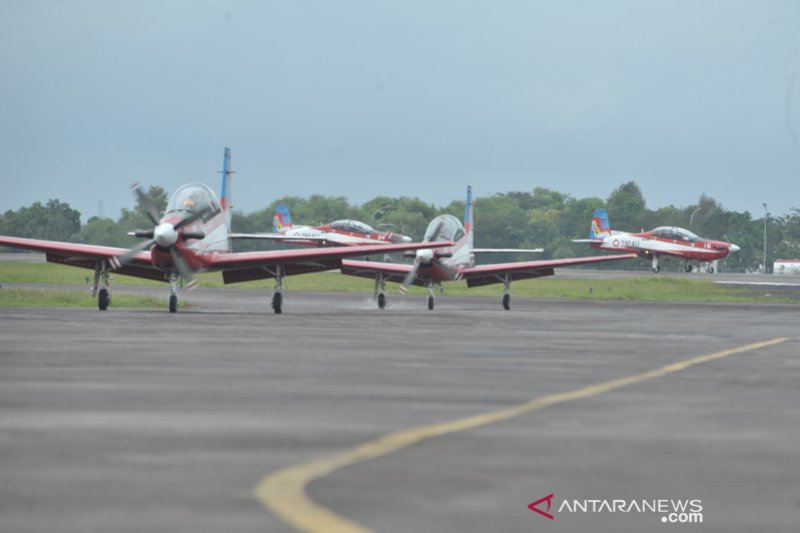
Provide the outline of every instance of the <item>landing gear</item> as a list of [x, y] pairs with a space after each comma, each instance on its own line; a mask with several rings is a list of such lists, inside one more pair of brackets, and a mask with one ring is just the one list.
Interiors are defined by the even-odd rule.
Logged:
[[715, 272], [714, 267], [710, 266], [707, 269], [707, 273], [712, 274]]
[[661, 269], [659, 264], [659, 260], [657, 255], [653, 255], [652, 262], [652, 270], [655, 274], [656, 273], [660, 272]]
[[375, 280], [375, 295], [379, 309], [384, 309], [386, 305], [385, 285], [385, 281], [382, 273], [379, 273]]
[[429, 283], [428, 286], [428, 292], [427, 305], [429, 310], [433, 310], [434, 309], [435, 301], [434, 288], [433, 283]]
[[98, 309], [105, 312], [111, 303], [111, 299], [108, 269], [104, 261], [102, 261], [97, 263], [94, 276], [94, 281], [91, 294], [98, 297]]
[[282, 292], [274, 292], [272, 299], [272, 307], [276, 315], [282, 313]]
[[685, 267], [685, 272], [687, 273], [691, 273], [693, 269], [692, 265], [688, 264], [686, 264]]
[[282, 314], [282, 286], [283, 270], [282, 266], [278, 265], [275, 272], [275, 281], [276, 281], [273, 295], [272, 300], [272, 307], [275, 314]]
[[502, 305], [505, 310], [510, 310], [510, 291], [511, 275], [504, 275], [504, 289], [502, 299]]
[[178, 274], [170, 274], [170, 284], [169, 309], [170, 313], [177, 313], [178, 296], [177, 295], [178, 289], [177, 285], [178, 281]]
[[99, 310], [103, 311], [107, 310], [110, 302], [109, 294], [108, 289], [104, 288], [100, 290], [98, 296], [98, 304]]

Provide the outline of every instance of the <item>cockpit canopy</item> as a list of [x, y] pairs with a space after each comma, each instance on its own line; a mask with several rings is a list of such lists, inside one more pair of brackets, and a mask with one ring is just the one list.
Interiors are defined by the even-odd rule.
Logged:
[[437, 217], [430, 223], [427, 229], [423, 240], [427, 242], [448, 241], [457, 241], [465, 235], [465, 232], [462, 224], [454, 215], [445, 214]]
[[679, 240], [690, 242], [701, 240], [698, 236], [692, 232], [683, 228], [677, 227], [657, 227], [652, 232], [653, 236], [658, 237]]
[[167, 206], [166, 213], [182, 212], [197, 213], [209, 208], [211, 214], [216, 213], [222, 209], [215, 193], [206, 185], [199, 183], [191, 183], [182, 186], [175, 191], [171, 197]]
[[331, 223], [331, 228], [335, 230], [341, 231], [370, 234], [373, 233], [377, 230], [362, 222], [355, 220], [350, 220], [346, 219], [344, 220], [338, 220]]

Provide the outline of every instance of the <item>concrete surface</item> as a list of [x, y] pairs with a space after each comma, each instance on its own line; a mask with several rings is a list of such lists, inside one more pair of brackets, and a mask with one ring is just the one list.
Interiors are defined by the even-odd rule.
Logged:
[[[385, 457], [344, 468], [310, 485], [312, 499], [375, 531], [487, 532], [514, 531], [796, 531], [800, 520], [800, 393], [799, 306], [783, 305], [646, 303], [513, 300], [511, 312], [502, 311], [496, 298], [439, 298], [435, 312], [426, 311], [424, 298], [392, 295], [388, 309], [379, 312], [367, 296], [286, 293], [283, 316], [271, 314], [268, 293], [243, 289], [205, 289], [188, 296], [196, 307], [173, 315], [164, 310], [0, 309], [0, 529], [4, 532], [291, 531], [253, 498], [253, 488], [263, 476], [279, 468], [337, 452], [390, 432], [496, 410], [542, 396], [633, 374], [688, 358], [767, 339], [790, 337], [785, 343], [732, 356], [588, 399], [562, 404], [484, 427], [436, 438]], [[702, 499], [703, 525], [664, 525], [654, 513], [557, 513], [553, 522], [527, 509], [528, 503], [554, 492], [554, 504], [566, 499]], [[164, 295], [164, 288], [124, 288]]]

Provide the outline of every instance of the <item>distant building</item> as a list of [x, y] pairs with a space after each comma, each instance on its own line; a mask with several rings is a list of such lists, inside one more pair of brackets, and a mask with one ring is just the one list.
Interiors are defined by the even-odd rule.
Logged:
[[778, 259], [774, 261], [773, 272], [776, 275], [800, 275], [800, 259]]

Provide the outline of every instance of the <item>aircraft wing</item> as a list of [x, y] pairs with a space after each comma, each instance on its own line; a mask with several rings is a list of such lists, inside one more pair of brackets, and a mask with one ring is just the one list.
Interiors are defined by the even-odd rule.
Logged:
[[[128, 249], [122, 248], [55, 241], [12, 237], [0, 236], [0, 246], [5, 246], [44, 252], [48, 262], [70, 265], [94, 270], [99, 262], [109, 260], [127, 253]], [[114, 270], [114, 273], [163, 281], [167, 281], [165, 273], [152, 266], [150, 251], [141, 251], [128, 264], [121, 268]]]
[[468, 287], [474, 287], [504, 282], [505, 275], [509, 275], [512, 280], [519, 280], [554, 275], [554, 268], [577, 265], [636, 258], [637, 254], [617, 254], [619, 255], [595, 256], [522, 262], [517, 262], [483, 265], [468, 268], [461, 271], [461, 277], [467, 281]]
[[402, 282], [413, 267], [411, 264], [405, 264], [365, 261], [351, 260], [343, 260], [341, 266], [341, 272], [346, 275], [373, 278], [378, 274], [383, 274], [385, 281]]
[[361, 242], [356, 241], [351, 238], [351, 240], [340, 240], [335, 237], [301, 236], [291, 236], [278, 233], [258, 233], [254, 234], [238, 233], [232, 233], [229, 238], [240, 240], [248, 239], [253, 240], [267, 240], [283, 242], [290, 244], [310, 245], [331, 246], [356, 246], [366, 242], [377, 242], [366, 239], [360, 239]]
[[412, 243], [369, 245], [291, 250], [226, 253], [215, 254], [205, 261], [204, 267], [209, 270], [222, 270], [224, 283], [233, 283], [275, 277], [280, 267], [282, 276], [342, 268], [343, 258], [412, 250], [453, 246], [453, 242], [425, 242], [423, 243]]

